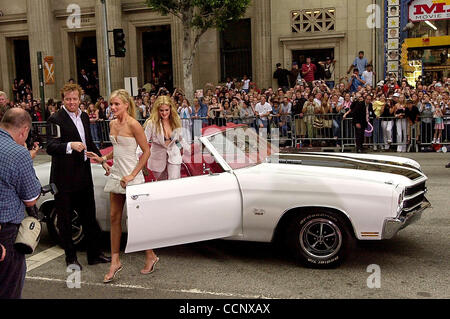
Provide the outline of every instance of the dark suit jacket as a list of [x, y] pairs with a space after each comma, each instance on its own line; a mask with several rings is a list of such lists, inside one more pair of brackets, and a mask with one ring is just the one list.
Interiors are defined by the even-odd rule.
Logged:
[[367, 126], [367, 120], [366, 116], [367, 116], [366, 110], [366, 106], [364, 101], [355, 101], [350, 105], [351, 112], [348, 116], [353, 118], [353, 121], [352, 121], [354, 125], [358, 124], [362, 124], [361, 125], [364, 130]]
[[88, 79], [87, 81], [80, 73], [79, 77], [78, 82], [81, 87], [82, 87], [86, 94], [89, 94], [89, 92], [86, 92], [89, 90], [88, 87], [90, 84], [90, 80], [89, 76], [86, 75]]
[[[50, 182], [55, 184], [60, 192], [69, 192], [78, 191], [88, 187], [93, 187], [92, 175], [91, 171], [90, 160], [84, 161], [84, 152], [80, 153], [74, 150], [69, 154], [66, 153], [68, 142], [82, 142], [80, 135], [75, 125], [70, 117], [64, 109], [61, 109], [48, 119], [48, 123], [57, 124], [60, 128], [60, 138], [49, 138], [47, 146], [47, 153], [52, 156], [52, 161], [50, 178]], [[82, 112], [81, 119], [84, 127], [87, 150], [101, 156], [100, 152], [93, 142], [90, 130], [89, 121], [89, 117], [86, 113]]]

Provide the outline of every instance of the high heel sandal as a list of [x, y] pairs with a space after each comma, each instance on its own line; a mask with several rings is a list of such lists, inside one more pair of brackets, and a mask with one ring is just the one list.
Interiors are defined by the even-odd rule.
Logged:
[[109, 283], [113, 281], [118, 273], [123, 269], [123, 268], [122, 264], [120, 267], [115, 270], [112, 277], [108, 279], [105, 278], [107, 277], [105, 277], [103, 282], [105, 283]]
[[145, 275], [152, 274], [150, 273], [154, 272], [155, 268], [156, 265], [159, 260], [159, 258], [157, 257], [150, 270], [151, 271], [147, 271], [141, 270], [141, 274]]

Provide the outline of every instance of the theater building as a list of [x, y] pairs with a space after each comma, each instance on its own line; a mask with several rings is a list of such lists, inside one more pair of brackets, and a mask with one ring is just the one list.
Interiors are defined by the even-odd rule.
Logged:
[[[360, 50], [365, 51], [366, 58], [373, 63], [381, 78], [384, 72], [383, 32], [384, 26], [379, 15], [383, 15], [385, 4], [383, 0], [253, 0], [244, 17], [224, 31], [210, 30], [201, 38], [199, 49], [194, 65], [194, 88], [201, 88], [207, 83], [219, 83], [225, 81], [226, 77], [242, 77], [245, 73], [261, 88], [277, 85], [273, 75], [276, 63], [280, 62], [286, 69], [290, 69], [293, 62], [302, 63], [308, 55], [313, 57], [313, 62], [317, 62], [331, 55], [336, 61], [335, 81], [343, 77]], [[98, 73], [101, 95], [106, 95], [105, 48], [102, 30], [104, 21], [103, 7], [100, 0], [0, 0], [0, 88], [11, 95], [14, 78], [23, 78], [32, 85], [35, 96], [39, 86], [39, 78], [37, 52], [42, 52], [45, 71], [45, 98], [59, 98], [59, 90], [68, 79], [79, 80], [81, 68], [89, 74]], [[143, 0], [106, 0], [108, 29], [124, 28], [127, 53], [124, 58], [110, 57], [112, 90], [124, 87], [124, 77], [137, 77], [139, 86], [149, 83], [165, 83], [170, 87], [183, 87], [182, 60], [182, 24], [174, 15], [163, 16], [145, 5]], [[110, 48], [113, 39], [110, 33]]]
[[402, 60], [400, 64], [403, 72], [403, 76], [406, 76], [410, 84], [414, 85], [421, 75], [425, 84], [430, 84], [434, 81], [442, 81], [443, 78], [450, 77], [450, 1], [446, 0], [403, 0], [401, 3], [401, 22]]

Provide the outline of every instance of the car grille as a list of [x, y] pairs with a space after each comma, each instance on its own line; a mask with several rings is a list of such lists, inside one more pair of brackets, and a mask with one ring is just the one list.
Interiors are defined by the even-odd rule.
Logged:
[[403, 202], [403, 214], [406, 214], [413, 209], [418, 206], [423, 202], [425, 198], [426, 190], [425, 182], [409, 187], [405, 189], [405, 198]]
[[425, 182], [418, 184], [411, 187], [406, 188], [405, 193], [405, 197], [409, 197], [410, 196], [418, 193], [425, 190], [426, 189], [425, 184]]

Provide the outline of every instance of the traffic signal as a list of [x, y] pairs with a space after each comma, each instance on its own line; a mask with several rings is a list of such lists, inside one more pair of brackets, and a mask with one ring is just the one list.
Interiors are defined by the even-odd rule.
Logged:
[[126, 50], [125, 45], [125, 34], [123, 30], [124, 29], [115, 29], [113, 30], [114, 44], [114, 52], [115, 50], [114, 56], [117, 57], [125, 57]]

